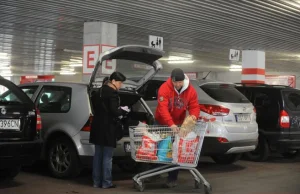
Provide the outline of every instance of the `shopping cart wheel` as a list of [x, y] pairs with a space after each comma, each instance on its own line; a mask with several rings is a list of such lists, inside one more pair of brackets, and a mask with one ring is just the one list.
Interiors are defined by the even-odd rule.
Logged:
[[143, 192], [145, 189], [145, 184], [142, 182], [140, 186], [135, 180], [134, 183], [135, 188], [141, 192]]
[[202, 183], [197, 181], [198, 180], [195, 180], [195, 184], [194, 185], [195, 189], [199, 189], [202, 188]]
[[212, 194], [212, 189], [210, 185], [204, 185], [204, 190], [205, 194]]

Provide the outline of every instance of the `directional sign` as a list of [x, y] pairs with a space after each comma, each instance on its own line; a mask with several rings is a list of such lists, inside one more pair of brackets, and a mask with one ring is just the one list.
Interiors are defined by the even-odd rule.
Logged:
[[163, 37], [156, 36], [150, 35], [149, 36], [149, 47], [156, 48], [162, 50], [163, 50]]
[[240, 55], [240, 51], [239, 50], [231, 49], [230, 48], [229, 59], [230, 60], [235, 61], [239, 61]]

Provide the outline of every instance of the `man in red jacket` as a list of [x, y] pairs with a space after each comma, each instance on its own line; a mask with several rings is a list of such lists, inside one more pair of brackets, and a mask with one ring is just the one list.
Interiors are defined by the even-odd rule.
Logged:
[[[162, 84], [158, 91], [158, 105], [156, 110], [155, 117], [156, 122], [160, 125], [166, 125], [172, 128], [176, 132], [180, 131], [178, 127], [182, 124], [186, 116], [187, 109], [189, 113], [195, 121], [199, 117], [200, 111], [197, 92], [193, 86], [189, 82], [189, 78], [184, 74], [183, 70], [177, 68], [172, 71], [171, 76], [164, 84]], [[169, 173], [168, 181], [166, 186], [171, 187], [175, 187], [179, 171], [173, 171]]]

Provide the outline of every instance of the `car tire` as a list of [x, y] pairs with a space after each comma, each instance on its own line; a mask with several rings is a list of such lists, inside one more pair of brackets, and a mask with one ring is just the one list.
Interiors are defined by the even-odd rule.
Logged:
[[244, 156], [247, 160], [258, 162], [263, 162], [267, 160], [270, 154], [270, 149], [267, 140], [261, 135], [259, 135], [259, 138], [258, 145], [254, 151], [245, 153]]
[[235, 163], [237, 161], [241, 158], [241, 154], [223, 154], [225, 155], [220, 155], [212, 156], [211, 158], [218, 164], [222, 164], [226, 165]]
[[149, 166], [148, 164], [144, 163], [140, 163], [136, 162], [133, 160], [129, 161], [127, 161], [120, 163], [117, 164], [120, 169], [124, 172], [129, 173], [133, 173], [140, 172], [146, 170], [148, 170]]
[[295, 151], [285, 152], [280, 154], [285, 158], [289, 159], [293, 159], [297, 157], [298, 155], [299, 157], [299, 150], [293, 150]]
[[19, 173], [21, 169], [21, 167], [19, 166], [15, 166], [17, 167], [14, 167], [6, 169], [0, 170], [0, 181], [2, 182], [6, 181], [10, 181], [14, 179]]
[[67, 178], [71, 178], [75, 177], [79, 175], [82, 169], [78, 155], [75, 147], [73, 143], [70, 139], [65, 137], [62, 137], [51, 141], [49, 147], [48, 146], [47, 157], [48, 167], [52, 175], [56, 178], [66, 179]]

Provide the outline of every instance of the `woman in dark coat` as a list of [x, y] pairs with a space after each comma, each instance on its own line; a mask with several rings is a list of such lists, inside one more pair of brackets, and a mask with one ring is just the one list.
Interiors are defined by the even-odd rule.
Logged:
[[92, 101], [94, 108], [94, 117], [92, 123], [90, 135], [90, 143], [95, 144], [95, 153], [93, 163], [93, 177], [94, 187], [111, 188], [115, 188], [116, 186], [112, 184], [112, 163], [113, 151], [116, 146], [117, 137], [116, 134], [116, 119], [123, 115], [124, 111], [120, 107], [120, 101], [118, 91], [121, 87], [126, 78], [124, 75], [118, 72], [114, 72], [98, 91], [94, 93], [92, 97]]

